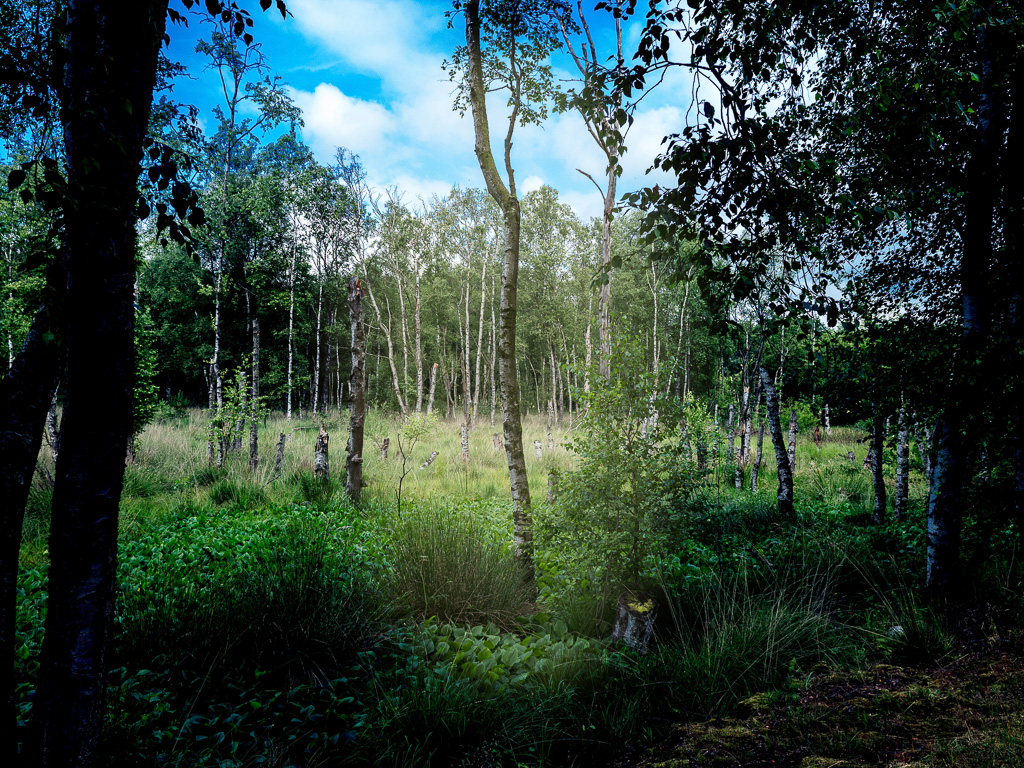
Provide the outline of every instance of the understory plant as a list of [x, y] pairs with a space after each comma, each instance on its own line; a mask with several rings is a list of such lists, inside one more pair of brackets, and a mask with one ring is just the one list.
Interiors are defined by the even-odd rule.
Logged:
[[558, 601], [558, 593], [574, 598], [584, 593], [598, 592], [597, 613], [623, 589], [637, 592], [650, 586], [658, 556], [681, 542], [686, 507], [698, 491], [700, 474], [681, 428], [684, 414], [680, 401], [664, 392], [647, 369], [643, 347], [633, 340], [618, 344], [612, 359], [612, 378], [597, 382], [590, 393], [581, 393], [585, 416], [570, 447], [576, 456], [575, 468], [561, 476], [558, 497], [553, 507], [541, 519], [540, 541], [549, 549], [548, 573], [558, 572], [558, 586], [542, 578], [542, 594]]
[[394, 596], [416, 616], [458, 623], [493, 623], [505, 627], [514, 625], [515, 619], [527, 612], [532, 594], [516, 562], [508, 540], [492, 535], [480, 521], [472, 519], [460, 508], [430, 505], [412, 511], [396, 521], [390, 565], [389, 583]]

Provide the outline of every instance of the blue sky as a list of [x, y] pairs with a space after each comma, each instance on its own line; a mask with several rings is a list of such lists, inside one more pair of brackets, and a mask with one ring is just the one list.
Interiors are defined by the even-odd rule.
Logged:
[[[473, 148], [472, 122], [452, 111], [452, 86], [440, 65], [463, 39], [461, 19], [449, 30], [444, 13], [452, 4], [446, 0], [287, 0], [292, 17], [283, 20], [275, 9], [261, 14], [256, 1], [246, 4], [255, 14], [254, 34], [272, 70], [281, 76], [304, 116], [303, 138], [323, 163], [332, 160], [336, 147], [343, 146], [359, 155], [372, 183], [380, 189], [397, 185], [409, 203], [449, 191], [453, 185], [483, 187]], [[552, 115], [542, 127], [517, 128], [512, 160], [521, 192], [549, 183], [582, 217], [600, 216], [601, 198], [592, 183], [575, 170], [580, 168], [600, 179], [604, 168], [603, 157], [577, 114]], [[659, 179], [644, 175], [665, 134], [682, 128], [689, 99], [689, 85], [681, 80], [666, 82], [646, 100], [628, 137], [620, 194]], [[188, 29], [171, 26], [169, 56], [187, 66], [195, 80], [179, 80], [174, 91], [176, 99], [197, 104], [207, 125], [213, 121], [209, 111], [220, 97], [219, 80], [194, 50], [196, 37], [210, 33], [198, 16], [191, 16]], [[606, 12], [591, 12], [588, 17], [599, 46], [604, 42], [606, 54], [614, 51], [612, 19]], [[504, 105], [497, 99], [489, 103], [493, 135], [504, 136]], [[640, 27], [635, 23], [625, 28], [627, 60], [631, 55]], [[555, 59], [556, 74], [570, 78], [570, 59]]]

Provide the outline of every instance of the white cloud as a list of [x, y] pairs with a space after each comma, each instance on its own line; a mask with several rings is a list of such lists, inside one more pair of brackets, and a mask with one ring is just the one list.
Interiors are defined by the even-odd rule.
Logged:
[[559, 200], [571, 207], [583, 223], [587, 223], [591, 218], [600, 218], [603, 213], [603, 196], [591, 185], [589, 190], [578, 191], [572, 190], [559, 193]]
[[[471, 116], [460, 116], [452, 110], [452, 86], [440, 63], [461, 40], [461, 29], [445, 31], [448, 2], [405, 0], [292, 0], [288, 5], [304, 41], [354, 73], [349, 81], [320, 82], [312, 91], [295, 89], [291, 94], [304, 113], [303, 136], [323, 162], [332, 160], [335, 146], [344, 146], [358, 154], [377, 188], [399, 185], [410, 201], [448, 192], [453, 185], [482, 188], [483, 180], [473, 152], [473, 130]], [[516, 127], [513, 160], [521, 194], [549, 183], [584, 219], [601, 214], [601, 198], [595, 186], [575, 169], [586, 171], [603, 185], [606, 159], [577, 113], [550, 116], [543, 126]], [[689, 98], [684, 88], [666, 94], [663, 84], [657, 97], [638, 116], [627, 138], [629, 150], [623, 159], [623, 173], [618, 185], [620, 194], [662, 180], [644, 174], [659, 151], [662, 138], [685, 125], [685, 109], [672, 104], [672, 97]], [[502, 94], [488, 96], [492, 145], [499, 168], [503, 170], [502, 146], [506, 125], [506, 108]], [[315, 57], [309, 64], [311, 72], [318, 67]]]
[[523, 195], [533, 191], [539, 190], [545, 183], [544, 179], [536, 175], [532, 175], [527, 177], [518, 185], [520, 194]]
[[323, 159], [333, 157], [335, 147], [344, 146], [357, 154], [370, 156], [379, 154], [398, 127], [395, 117], [388, 109], [380, 104], [348, 96], [335, 85], [320, 83], [312, 93], [290, 89], [290, 94], [295, 103], [303, 112], [303, 135], [317, 154]]
[[424, 58], [431, 58], [424, 53], [430, 36], [446, 25], [441, 11], [407, 0], [291, 0], [289, 7], [300, 30], [307, 36], [318, 40], [355, 68], [365, 73], [380, 77], [393, 86], [398, 86], [425, 65]]

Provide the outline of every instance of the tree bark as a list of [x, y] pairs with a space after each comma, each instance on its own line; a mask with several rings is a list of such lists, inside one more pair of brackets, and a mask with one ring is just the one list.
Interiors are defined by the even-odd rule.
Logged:
[[289, 306], [288, 339], [287, 386], [286, 413], [287, 420], [292, 421], [293, 378], [294, 340], [295, 277], [296, 255], [297, 248], [293, 239], [291, 254], [291, 259], [289, 273]]
[[791, 471], [795, 473], [796, 459], [796, 437], [798, 430], [798, 423], [796, 410], [792, 408], [790, 416], [788, 439], [788, 448], [787, 452]]
[[415, 333], [415, 362], [417, 386], [416, 395], [416, 413], [422, 413], [423, 397], [423, 365], [422, 342], [421, 311], [421, 281], [418, 251], [414, 259], [415, 280], [414, 311]]
[[258, 317], [254, 315], [252, 326], [252, 386], [250, 396], [250, 445], [249, 468], [254, 471], [258, 465], [258, 432], [260, 379], [259, 370], [260, 348], [260, 334]]
[[119, 506], [124, 470], [124, 450], [132, 431], [133, 340], [137, 181], [168, 3], [161, 1], [126, 4], [112, 0], [71, 3], [68, 14], [64, 141], [68, 172], [68, 203], [64, 211], [68, 290], [66, 314], [67, 371], [62, 443], [52, 507], [48, 600], [38, 691], [33, 709], [40, 766], [93, 766], [104, 709], [107, 640], [112, 622]]
[[906, 515], [908, 508], [909, 476], [909, 426], [906, 409], [901, 407], [899, 413], [897, 429], [896, 462], [896, 484], [894, 504], [894, 518], [899, 519]]
[[46, 418], [46, 437], [50, 450], [51, 457], [55, 465], [58, 458], [60, 450], [60, 430], [57, 410], [58, 388], [54, 388], [54, 390], [50, 405]]
[[756, 493], [758, 490], [758, 479], [760, 468], [762, 463], [763, 449], [763, 442], [765, 430], [765, 424], [763, 419], [759, 419], [760, 422], [759, 427], [757, 443], [756, 458], [752, 468], [750, 486], [751, 492]]
[[325, 483], [329, 480], [329, 436], [322, 422], [314, 448], [314, 472], [317, 479]]
[[875, 523], [880, 524], [884, 522], [887, 506], [887, 497], [884, 479], [884, 420], [877, 405], [872, 424], [872, 455], [871, 466], [874, 494], [874, 507], [873, 514]]
[[321, 324], [323, 297], [323, 281], [322, 278], [319, 284], [317, 306], [315, 334], [314, 333], [315, 353], [315, 363], [312, 384], [312, 414], [315, 420], [318, 413], [320, 386], [321, 362], [321, 350], [322, 346], [321, 335]]
[[584, 393], [590, 393], [590, 374], [592, 363], [593, 348], [591, 334], [592, 294], [588, 293], [588, 306], [587, 323], [584, 336], [584, 360], [585, 364], [584, 377]]
[[[481, 55], [479, 5], [478, 0], [468, 0], [465, 6], [466, 36], [469, 63], [467, 77], [475, 137], [475, 150], [488, 191], [502, 210], [505, 229], [504, 260], [501, 281], [498, 340], [499, 371], [505, 445], [513, 506], [514, 545], [517, 558], [530, 585], [535, 584], [530, 494], [523, 446], [519, 383], [516, 367], [516, 322], [521, 213], [511, 162], [512, 133], [518, 114], [514, 108], [504, 143], [506, 168], [509, 184], [507, 189], [499, 174], [491, 150]], [[513, 101], [518, 105], [518, 94], [513, 94]]]
[[787, 447], [784, 441], [779, 414], [779, 398], [770, 374], [766, 368], [762, 367], [760, 371], [765, 397], [770, 431], [773, 445], [776, 455], [779, 485], [777, 496], [778, 511], [781, 518], [792, 518], [795, 514], [793, 499], [793, 476]]
[[484, 326], [486, 295], [486, 269], [487, 265], [486, 251], [482, 270], [481, 287], [481, 297], [478, 330], [478, 339], [475, 366], [475, 378], [472, 416], [472, 426], [477, 422], [481, 389], [481, 370], [483, 355]]
[[[43, 428], [56, 388], [60, 356], [59, 343], [54, 332], [59, 330], [54, 310], [48, 307], [37, 312], [23, 346], [6, 375], [0, 381], [0, 496], [4, 500], [3, 524], [0, 528], [0, 664], [0, 694], [3, 698], [3, 708], [0, 712], [0, 756], [6, 755], [5, 764], [17, 765], [17, 744], [14, 678], [13, 674], [16, 632], [16, 603], [18, 567], [25, 508], [42, 441]], [[58, 285], [67, 281], [59, 278]]]
[[286, 438], [285, 433], [281, 432], [279, 438], [277, 445], [275, 460], [275, 475], [280, 474], [282, 468]]
[[431, 375], [426, 412], [428, 416], [432, 413], [435, 395], [438, 373], [439, 363], [435, 362], [431, 368]]
[[[345, 493], [355, 504], [359, 505], [361, 499], [364, 440], [364, 427], [366, 410], [365, 371], [366, 342], [365, 337], [365, 322], [362, 300], [364, 291], [361, 281], [355, 277], [349, 279], [347, 302], [351, 324], [351, 356], [352, 368], [349, 383], [350, 432], [347, 449]], [[419, 395], [421, 402], [422, 388]]]
[[951, 385], [935, 431], [936, 465], [928, 512], [927, 559], [927, 587], [931, 594], [951, 607], [957, 603], [966, 586], [960, 562], [961, 529], [963, 520], [962, 495], [969, 448], [967, 414], [968, 405], [977, 395], [972, 391], [982, 374], [981, 365], [990, 328], [989, 303], [996, 290], [991, 284], [991, 264], [997, 185], [992, 180], [999, 178], [999, 150], [1004, 133], [1005, 111], [1000, 91], [994, 81], [1002, 74], [995, 71], [990, 35], [995, 33], [979, 22], [976, 47], [980, 92], [975, 121], [975, 143], [965, 168], [965, 225], [960, 269], [963, 325], [962, 347], [955, 363]]

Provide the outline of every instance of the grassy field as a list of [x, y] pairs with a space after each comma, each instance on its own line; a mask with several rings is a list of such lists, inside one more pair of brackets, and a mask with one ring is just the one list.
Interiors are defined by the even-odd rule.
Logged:
[[[463, 463], [459, 423], [407, 423], [372, 411], [366, 425], [366, 490], [359, 510], [342, 498], [347, 415], [328, 415], [333, 481], [325, 486], [312, 478], [313, 446], [319, 423], [268, 418], [261, 429], [260, 466], [249, 471], [247, 451], [231, 453], [221, 469], [208, 466], [205, 416], [189, 412], [165, 415], [140, 436], [136, 462], [127, 467], [123, 497], [117, 613], [105, 751], [111, 765], [466, 765], [725, 764], [675, 754], [658, 763], [643, 751], [672, 734], [672, 724], [741, 715], [753, 695], [795, 696], [820, 675], [863, 674], [875, 664], [929, 665], [952, 657], [951, 633], [917, 596], [923, 572], [923, 500], [927, 490], [918, 463], [913, 464], [910, 515], [878, 525], [871, 523], [872, 491], [861, 430], [836, 427], [819, 451], [805, 434], [797, 441], [796, 519], [780, 520], [775, 512], [775, 456], [767, 443], [757, 494], [735, 488], [723, 437], [706, 473], [678, 467], [685, 492], [659, 511], [586, 507], [589, 478], [574, 474], [582, 459], [568, 446], [587, 426], [552, 425], [535, 418], [524, 424], [536, 536], [537, 592], [524, 588], [511, 552], [511, 512], [504, 453], [495, 448], [486, 418], [470, 434], [470, 462]], [[44, 454], [28, 510], [19, 601], [19, 697], [26, 721], [31, 708], [45, 599], [50, 461]], [[623, 530], [636, 523], [644, 546], [641, 577], [659, 609], [655, 638], [646, 656], [607, 641], [623, 577], [619, 570]], [[571, 491], [548, 504], [548, 473], [554, 471]], [[273, 468], [279, 434], [290, 435], [279, 474]], [[1006, 572], [997, 599], [1017, 589]], [[992, 719], [1013, 738], [1016, 726]], [[390, 438], [388, 459], [378, 450]], [[935, 750], [960, 748], [948, 740]]]

